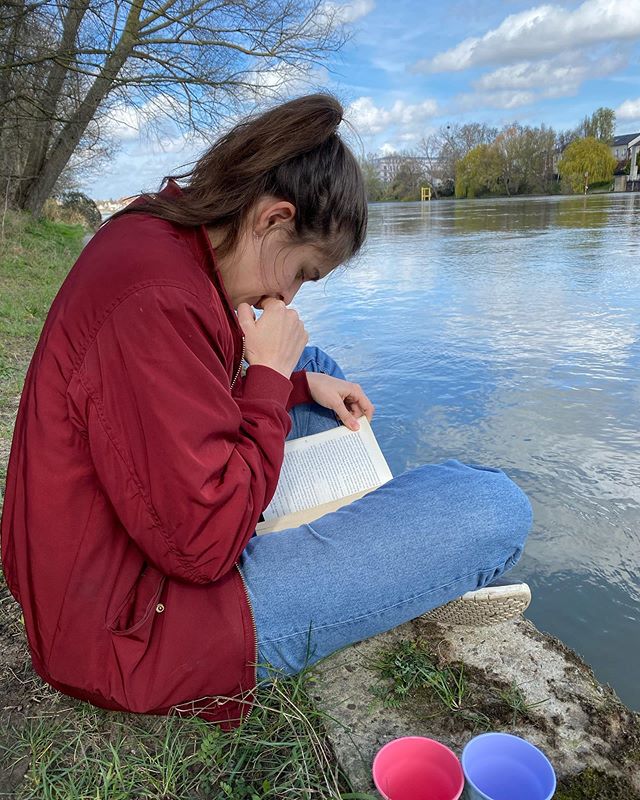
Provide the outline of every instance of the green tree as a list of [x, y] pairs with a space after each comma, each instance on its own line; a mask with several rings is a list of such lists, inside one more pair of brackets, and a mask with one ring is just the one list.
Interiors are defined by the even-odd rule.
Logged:
[[615, 113], [613, 109], [606, 107], [600, 107], [590, 116], [584, 118], [578, 129], [579, 135], [583, 137], [592, 137], [608, 144], [613, 140], [615, 127]]
[[604, 181], [611, 180], [617, 162], [606, 143], [593, 137], [585, 137], [571, 142], [566, 148], [558, 165], [558, 173], [569, 182], [574, 192], [587, 191], [589, 184]]
[[456, 163], [455, 194], [456, 198], [472, 198], [483, 193], [496, 191], [500, 184], [503, 170], [502, 160], [498, 148], [491, 144], [480, 144], [472, 149]]
[[388, 190], [387, 194], [389, 199], [401, 201], [414, 201], [420, 199], [420, 187], [424, 184], [423, 171], [419, 161], [408, 155], [402, 162]]
[[454, 182], [457, 162], [464, 157], [473, 149], [479, 145], [493, 142], [499, 130], [482, 123], [471, 122], [463, 125], [457, 124], [449, 124], [441, 126], [437, 132], [424, 136], [419, 145], [419, 152], [425, 161], [427, 171], [433, 180], [428, 182], [434, 189], [438, 187], [442, 195], [442, 188]]
[[528, 166], [527, 158], [529, 154], [525, 152], [525, 130], [518, 122], [506, 126], [497, 136], [492, 145], [499, 157], [500, 171], [500, 183], [507, 195], [516, 194], [524, 184]]
[[367, 198], [369, 202], [376, 202], [384, 199], [385, 191], [385, 185], [379, 174], [378, 168], [376, 162], [376, 155], [369, 154], [365, 157], [360, 159], [359, 162], [365, 183]]
[[499, 154], [501, 171], [500, 184], [507, 195], [522, 193], [539, 193], [551, 191], [553, 181], [553, 162], [556, 135], [553, 130], [544, 126], [534, 128], [514, 122], [504, 127], [496, 137], [493, 144]]

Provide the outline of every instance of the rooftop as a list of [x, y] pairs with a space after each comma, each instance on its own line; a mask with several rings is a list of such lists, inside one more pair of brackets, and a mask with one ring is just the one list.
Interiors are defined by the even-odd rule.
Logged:
[[614, 137], [612, 144], [613, 147], [627, 145], [636, 138], [640, 138], [640, 132], [636, 132], [636, 133], [620, 135]]

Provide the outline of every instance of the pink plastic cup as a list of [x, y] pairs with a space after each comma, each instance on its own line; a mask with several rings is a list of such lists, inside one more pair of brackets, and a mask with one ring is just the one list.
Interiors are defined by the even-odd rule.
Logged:
[[374, 759], [372, 770], [375, 787], [386, 800], [459, 800], [464, 786], [464, 777], [461, 765], [457, 757], [449, 748], [430, 738], [416, 736], [398, 738], [388, 743], [379, 750]]

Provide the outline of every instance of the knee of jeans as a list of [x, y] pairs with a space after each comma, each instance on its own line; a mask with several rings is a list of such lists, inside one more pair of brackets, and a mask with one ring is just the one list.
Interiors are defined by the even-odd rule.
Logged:
[[511, 568], [519, 559], [532, 526], [533, 516], [531, 504], [525, 492], [501, 470], [491, 475], [494, 482], [495, 502], [490, 514], [494, 524], [494, 534], [501, 551], [500, 561], [504, 557], [505, 569]]
[[319, 348], [315, 346], [306, 346], [295, 369], [311, 372], [318, 372], [330, 375], [344, 379], [344, 374], [338, 364], [329, 355]]
[[477, 537], [482, 540], [486, 553], [495, 549], [495, 563], [507, 561], [511, 567], [519, 559], [532, 525], [532, 510], [530, 502], [524, 491], [500, 469], [476, 464], [463, 464], [457, 461], [446, 462], [472, 480], [461, 480], [460, 487], [462, 494], [461, 501], [469, 504], [470, 513], [477, 523]]

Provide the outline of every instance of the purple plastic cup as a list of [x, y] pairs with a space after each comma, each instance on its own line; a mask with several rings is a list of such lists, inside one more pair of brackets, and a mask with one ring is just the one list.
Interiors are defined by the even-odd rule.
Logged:
[[374, 759], [372, 770], [374, 782], [378, 790], [385, 800], [459, 800], [464, 786], [464, 778], [461, 765], [453, 751], [433, 739], [415, 736], [398, 738], [388, 743], [379, 750]]
[[500, 733], [486, 733], [473, 738], [466, 745], [462, 754], [462, 765], [466, 781], [464, 796], [466, 800], [537, 800], [549, 800], [553, 797], [556, 787], [556, 778], [552, 765], [542, 751], [526, 740], [510, 734]]

